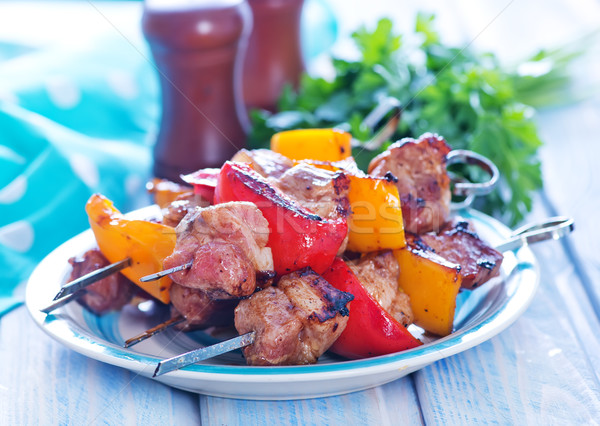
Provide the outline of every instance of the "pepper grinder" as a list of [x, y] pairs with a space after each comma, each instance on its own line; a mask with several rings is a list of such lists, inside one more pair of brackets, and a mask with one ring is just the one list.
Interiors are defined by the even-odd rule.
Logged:
[[278, 99], [285, 84], [290, 83], [296, 88], [299, 83], [300, 77], [305, 68], [301, 47], [301, 17], [304, 0], [247, 0], [253, 12], [253, 29], [248, 44], [244, 67], [243, 91], [245, 104], [249, 108], [260, 108], [275, 111]]
[[162, 93], [162, 115], [159, 134], [154, 149], [154, 175], [174, 181], [180, 181], [180, 175], [206, 167], [219, 167], [245, 145], [248, 123], [241, 90], [243, 58], [245, 48], [252, 24], [251, 10], [245, 0], [146, 0], [142, 22], [143, 32], [150, 46], [159, 76]]

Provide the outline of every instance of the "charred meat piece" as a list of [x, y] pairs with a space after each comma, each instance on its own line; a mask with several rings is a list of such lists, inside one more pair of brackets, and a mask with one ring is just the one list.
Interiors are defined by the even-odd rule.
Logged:
[[266, 178], [273, 178], [278, 179], [289, 169], [294, 166], [294, 162], [290, 159], [276, 152], [266, 149], [262, 149], [250, 150], [242, 149], [235, 154], [231, 161], [236, 162], [250, 163], [252, 168], [261, 175]]
[[162, 209], [163, 219], [162, 223], [167, 226], [176, 227], [187, 214], [196, 207], [208, 207], [211, 203], [204, 199], [198, 194], [194, 194], [193, 191], [176, 197], [176, 199]]
[[294, 199], [300, 204], [323, 218], [348, 217], [350, 210], [348, 195], [350, 182], [348, 177], [344, 174], [339, 172], [333, 172], [317, 168], [308, 164], [301, 163], [286, 171], [276, 182], [275, 186]]
[[445, 225], [438, 234], [430, 233], [418, 236], [407, 232], [407, 243], [412, 246], [417, 246], [424, 250], [432, 251], [447, 260], [461, 266], [462, 288], [472, 289], [486, 282], [499, 274], [503, 255], [478, 237], [469, 222], [458, 219]]
[[[87, 287], [84, 294], [76, 300], [81, 304], [96, 314], [101, 314], [113, 310], [118, 310], [131, 301], [132, 297], [135, 292], [135, 285], [120, 273], [115, 273], [94, 283]], [[98, 249], [86, 251], [81, 258], [70, 258], [69, 261], [73, 268], [69, 280], [69, 282], [96, 270], [107, 266], [110, 264]]]
[[206, 293], [201, 290], [194, 289], [182, 286], [174, 282], [170, 289], [170, 294], [172, 306], [174, 311], [173, 314], [179, 313], [185, 317], [186, 321], [175, 326], [180, 330], [189, 331], [204, 328], [211, 326], [225, 326], [233, 324], [234, 317], [233, 313], [238, 301], [237, 299], [223, 300], [214, 300]]
[[241, 335], [252, 331], [257, 333], [254, 343], [243, 350], [249, 365], [294, 365], [315, 363], [319, 357], [327, 350], [345, 329], [348, 319], [348, 312], [347, 304], [353, 299], [353, 295], [338, 290], [309, 268], [281, 277], [277, 287], [270, 287], [253, 295], [248, 299], [241, 301], [235, 311], [235, 327]]
[[231, 202], [205, 208], [197, 207], [189, 213], [176, 228], [177, 240], [173, 254], [165, 259], [163, 265], [165, 269], [185, 264], [193, 260], [193, 267], [171, 274], [172, 280], [183, 286], [205, 291], [213, 299], [239, 298], [251, 295], [256, 289], [258, 272], [260, 278], [273, 276], [273, 261], [270, 248], [266, 247], [269, 235], [268, 223], [254, 204], [245, 202]]
[[235, 325], [240, 335], [254, 330], [257, 334], [254, 343], [250, 346], [243, 349], [248, 365], [280, 365], [293, 364], [300, 356], [302, 343], [299, 338], [303, 328], [303, 324], [301, 320], [295, 313], [293, 305], [283, 291], [275, 287], [270, 287], [240, 302], [235, 310]]
[[413, 315], [409, 296], [400, 290], [398, 284], [398, 279], [400, 271], [398, 263], [391, 251], [386, 251], [379, 253], [370, 253], [358, 259], [346, 262], [368, 293], [378, 302], [380, 306], [402, 324], [406, 327], [413, 322]]
[[446, 155], [450, 152], [450, 148], [442, 137], [434, 134], [426, 133], [417, 140], [407, 138], [393, 144], [384, 152], [373, 159], [369, 166], [369, 173], [374, 176], [397, 179], [396, 185], [400, 194], [404, 224], [407, 231], [418, 234], [438, 230], [446, 221], [449, 214], [451, 197], [450, 186], [450, 181], [446, 168]]

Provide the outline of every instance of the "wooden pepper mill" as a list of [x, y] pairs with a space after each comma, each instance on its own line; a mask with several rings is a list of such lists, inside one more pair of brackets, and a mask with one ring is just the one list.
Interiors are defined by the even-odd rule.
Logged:
[[162, 117], [157, 141], [154, 148], [154, 176], [180, 181], [179, 176], [204, 167], [219, 167], [245, 145], [248, 122], [241, 91], [243, 55], [252, 24], [251, 10], [245, 0], [146, 0], [142, 22], [143, 32], [150, 46], [159, 75], [162, 94]]
[[275, 111], [277, 101], [285, 84], [290, 83], [296, 88], [305, 68], [301, 48], [301, 33], [300, 28], [302, 11], [304, 0], [247, 0], [253, 12], [253, 27], [245, 57], [243, 84], [244, 101], [248, 108], [260, 108]]

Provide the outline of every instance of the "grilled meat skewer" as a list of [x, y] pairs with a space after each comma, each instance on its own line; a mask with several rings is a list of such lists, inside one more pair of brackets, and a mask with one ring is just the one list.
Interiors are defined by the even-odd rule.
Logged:
[[164, 260], [164, 268], [170, 268], [192, 262], [191, 268], [170, 274], [173, 281], [183, 286], [204, 291], [214, 299], [238, 298], [251, 295], [255, 290], [257, 285], [261, 286], [269, 283], [260, 282], [260, 278], [268, 277], [273, 269], [273, 261], [270, 248], [266, 247], [269, 231], [267, 222], [254, 204], [245, 202], [231, 202], [205, 208], [196, 208], [188, 213], [176, 228], [177, 242], [173, 254]]
[[158, 363], [154, 376], [161, 375], [219, 354], [242, 347], [247, 361], [251, 365], [290, 365], [315, 363], [345, 329], [349, 312], [347, 305], [353, 299], [353, 295], [338, 290], [309, 268], [283, 276], [276, 287], [269, 287], [240, 302], [235, 311], [235, 326], [241, 336], [213, 346], [199, 349]]

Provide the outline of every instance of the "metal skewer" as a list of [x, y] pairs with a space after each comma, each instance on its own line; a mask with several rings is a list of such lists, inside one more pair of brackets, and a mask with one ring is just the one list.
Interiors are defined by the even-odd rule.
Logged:
[[62, 298], [48, 306], [40, 310], [40, 312], [47, 314], [67, 304], [81, 296], [86, 292], [82, 289], [78, 291], [70, 294]]
[[191, 268], [193, 264], [193, 260], [181, 265], [165, 270], [161, 271], [157, 273], [145, 276], [139, 279], [141, 282], [145, 282], [157, 280], [163, 277], [172, 273], [186, 269]]
[[194, 350], [159, 362], [152, 377], [156, 377], [181, 368], [197, 363], [203, 360], [211, 358], [252, 344], [257, 334], [253, 331], [245, 334], [214, 345]]
[[55, 301], [63, 297], [74, 293], [102, 279], [131, 265], [131, 258], [127, 258], [91, 272], [68, 283], [63, 286], [53, 299]]
[[123, 347], [128, 348], [149, 338], [158, 333], [165, 331], [165, 330], [182, 322], [186, 320], [182, 315], [178, 315], [152, 328], [147, 330], [140, 334], [125, 341]]
[[574, 219], [567, 217], [551, 217], [537, 224], [527, 225], [514, 231], [511, 238], [494, 248], [501, 252], [514, 250], [524, 246], [551, 239], [557, 240], [574, 231]]

